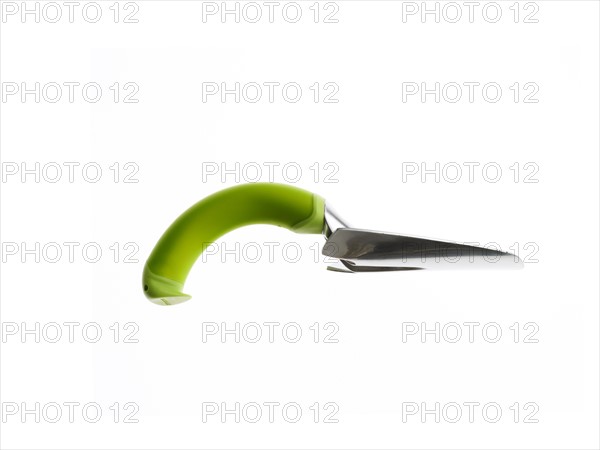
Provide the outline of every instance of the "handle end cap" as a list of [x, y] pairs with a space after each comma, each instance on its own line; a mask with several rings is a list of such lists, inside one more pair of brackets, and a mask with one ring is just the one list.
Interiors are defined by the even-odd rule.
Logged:
[[144, 293], [151, 302], [162, 306], [178, 304], [189, 300], [191, 296], [182, 292], [183, 284], [174, 280], [161, 276], [151, 271], [149, 267], [146, 264], [143, 274], [143, 285]]

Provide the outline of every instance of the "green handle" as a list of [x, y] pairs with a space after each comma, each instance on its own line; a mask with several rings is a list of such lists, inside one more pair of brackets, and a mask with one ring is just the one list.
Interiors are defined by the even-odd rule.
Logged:
[[298, 233], [320, 234], [323, 230], [325, 202], [320, 196], [292, 186], [269, 183], [255, 183], [242, 185], [222, 190], [198, 202], [178, 217], [162, 236], [154, 248], [145, 265], [143, 275], [143, 286], [145, 294], [151, 302], [162, 305], [172, 305], [188, 300], [190, 296], [182, 292], [183, 286], [190, 270], [198, 258], [208, 245], [223, 235], [237, 228], [254, 224], [268, 224], [284, 227]]

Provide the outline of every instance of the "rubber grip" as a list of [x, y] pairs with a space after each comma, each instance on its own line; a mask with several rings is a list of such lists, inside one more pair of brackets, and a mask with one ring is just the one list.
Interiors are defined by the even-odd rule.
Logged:
[[165, 232], [155, 246], [146, 263], [143, 274], [143, 287], [146, 297], [152, 302], [162, 305], [173, 305], [187, 300], [192, 297], [182, 292], [185, 281], [191, 269], [203, 251], [218, 238], [235, 229], [252, 224], [268, 224], [283, 227], [299, 233], [319, 234], [323, 232], [325, 204], [324, 199], [317, 195], [302, 189], [291, 186], [272, 183], [257, 183], [237, 186], [222, 190], [200, 201], [181, 214]]

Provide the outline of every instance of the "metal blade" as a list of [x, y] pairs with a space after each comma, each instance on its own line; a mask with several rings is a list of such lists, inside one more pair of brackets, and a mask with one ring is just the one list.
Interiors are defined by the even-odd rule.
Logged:
[[516, 255], [492, 249], [456, 243], [402, 235], [392, 233], [346, 228], [339, 228], [328, 237], [321, 253], [326, 256], [339, 259], [348, 270], [355, 272], [427, 269], [518, 269], [523, 268], [523, 263]]

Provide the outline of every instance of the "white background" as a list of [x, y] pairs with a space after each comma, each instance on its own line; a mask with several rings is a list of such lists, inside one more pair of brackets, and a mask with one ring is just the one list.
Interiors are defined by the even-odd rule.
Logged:
[[[392, 1], [338, 1], [335, 23], [324, 23], [325, 4], [316, 24], [310, 2], [301, 2], [302, 20], [290, 24], [276, 8], [273, 24], [266, 17], [255, 24], [215, 15], [203, 22], [202, 2], [138, 1], [134, 6], [121, 4], [116, 24], [113, 2], [100, 2], [102, 19], [90, 24], [76, 8], [72, 24], [62, 3], [63, 19], [54, 23], [4, 11], [1, 26], [1, 78], [4, 92], [16, 83], [99, 83], [104, 92], [97, 104], [84, 100], [77, 88], [72, 104], [65, 96], [57, 103], [18, 94], [4, 97], [1, 107], [1, 151], [4, 179], [1, 188], [1, 237], [4, 248], [1, 284], [3, 339], [1, 357], [1, 448], [433, 448], [599, 448], [598, 425], [598, 240], [599, 9], [597, 1], [520, 3], [517, 24], [513, 2], [498, 2], [503, 17], [491, 24], [478, 5], [470, 24], [468, 7], [459, 2], [463, 18], [452, 24], [453, 10], [439, 17], [404, 14], [414, 6]], [[295, 185], [321, 194], [353, 226], [469, 242], [496, 243], [526, 259], [524, 271], [436, 271], [347, 275], [326, 271], [324, 261], [314, 262], [314, 244], [323, 240], [261, 225], [235, 231], [218, 241], [228, 247], [279, 242], [272, 262], [265, 252], [257, 263], [217, 254], [195, 264], [185, 288], [194, 298], [180, 306], [160, 307], [145, 300], [140, 282], [143, 263], [162, 232], [187, 207], [207, 195], [236, 183], [234, 175], [202, 177], [206, 163], [244, 164], [279, 162], [273, 181], [287, 182], [281, 168], [287, 162], [303, 170]], [[304, 94], [297, 103], [286, 102], [277, 90], [274, 103], [201, 97], [206, 83], [298, 82]], [[304, 415], [296, 424], [285, 420], [278, 408], [271, 424], [265, 406], [259, 423], [202, 415], [203, 402], [227, 405], [271, 402], [300, 404]], [[275, 343], [202, 337], [203, 322], [234, 324], [279, 322]], [[479, 322], [472, 344], [466, 335], [457, 343], [402, 334], [406, 322], [421, 324]], [[459, 102], [416, 95], [403, 99], [403, 83], [426, 84], [480, 82], [472, 103], [465, 90]], [[56, 411], [22, 416], [22, 409], [53, 404], [97, 402], [104, 414], [96, 424], [84, 419], [79, 408], [70, 424], [66, 406], [58, 423], [49, 423]], [[65, 252], [58, 263], [5, 251], [10, 243], [33, 248], [51, 243], [79, 242], [72, 264]], [[80, 163], [71, 184], [66, 173], [55, 183], [5, 173], [22, 165], [51, 169], [66, 162]], [[51, 323], [78, 322], [73, 344], [65, 336], [55, 344], [20, 331]], [[458, 182], [449, 182], [450, 175], [406, 176], [407, 163], [465, 168]], [[337, 84], [336, 103], [314, 102], [314, 82]], [[135, 83], [137, 103], [115, 102], [110, 85]], [[282, 325], [296, 322], [304, 332], [299, 343], [288, 343], [281, 335]], [[96, 184], [84, 180], [80, 168], [89, 162], [101, 165], [103, 176]], [[495, 104], [481, 97], [481, 85], [498, 82], [503, 96]], [[104, 250], [98, 263], [85, 262], [80, 249], [91, 241]], [[439, 403], [441, 417], [402, 414], [412, 402], [432, 410]], [[90, 322], [104, 332], [99, 343], [85, 342], [80, 329]], [[498, 324], [503, 334], [498, 343], [489, 343], [480, 331], [486, 323]], [[499, 404], [503, 416], [495, 423], [482, 415], [483, 404]], [[302, 250], [301, 260], [293, 264], [280, 251], [286, 242]], [[497, 183], [484, 178], [481, 168], [488, 163], [503, 170]], [[324, 343], [324, 324], [334, 322], [338, 343]], [[125, 163], [137, 164], [136, 183], [124, 183]], [[335, 403], [337, 423], [324, 423], [324, 404]], [[137, 423], [124, 423], [127, 402], [135, 403]], [[537, 86], [533, 104], [524, 102], [525, 82]], [[124, 262], [126, 243], [139, 247], [132, 264]], [[456, 411], [442, 408], [452, 402], [462, 405], [462, 417], [453, 424]], [[480, 163], [470, 183], [464, 163]], [[137, 7], [136, 23], [124, 23], [124, 15]], [[317, 321], [322, 331], [316, 344], [310, 326]], [[465, 402], [478, 402], [472, 423]], [[315, 424], [311, 405], [319, 402], [321, 413]], [[121, 332], [115, 344], [111, 326], [116, 322]], [[122, 342], [133, 328], [137, 343]], [[121, 413], [115, 422], [111, 406], [118, 402]], [[515, 103], [513, 83], [519, 83], [521, 96]], [[538, 342], [523, 342], [532, 329]], [[515, 344], [514, 323], [522, 330]], [[115, 184], [113, 163], [121, 168]], [[110, 246], [119, 246], [118, 263]]]

